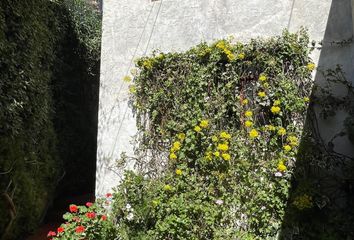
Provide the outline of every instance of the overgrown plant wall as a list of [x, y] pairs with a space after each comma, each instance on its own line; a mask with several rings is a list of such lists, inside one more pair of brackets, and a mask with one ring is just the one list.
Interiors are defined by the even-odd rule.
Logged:
[[[100, 17], [87, 7], [83, 1], [55, 1], [39, 0], [9, 1], [5, 0], [0, 2], [0, 188], [1, 193], [0, 206], [0, 234], [6, 238], [13, 239], [24, 233], [33, 231], [43, 218], [49, 202], [53, 199], [55, 188], [63, 175], [67, 186], [72, 185], [73, 179], [68, 178], [67, 172], [85, 163], [87, 155], [77, 159], [79, 149], [72, 143], [81, 141], [80, 137], [71, 138], [71, 136], [82, 136], [83, 130], [70, 133], [72, 129], [62, 126], [70, 125], [67, 119], [68, 106], [74, 106], [80, 104], [84, 107], [79, 110], [77, 115], [71, 116], [72, 122], [82, 121], [79, 125], [84, 129], [95, 124], [96, 104], [95, 100], [96, 88], [98, 81], [98, 71], [100, 36]], [[80, 102], [69, 98], [72, 88], [87, 88], [85, 97], [79, 96], [84, 102]], [[86, 139], [95, 139], [96, 135], [94, 127], [90, 133], [86, 133]], [[84, 145], [91, 149], [95, 149], [95, 141]], [[65, 145], [70, 137], [71, 145]], [[71, 156], [67, 156], [68, 151], [74, 152]], [[76, 18], [80, 14], [81, 22]], [[91, 165], [96, 161], [91, 159]], [[87, 174], [82, 179], [88, 179]], [[70, 4], [76, 8], [69, 8]], [[95, 179], [91, 179], [92, 185]]]
[[[115, 199], [114, 210], [118, 217], [118, 225], [123, 239], [273, 239], [279, 235], [288, 200], [291, 181], [312, 87], [311, 73], [315, 66], [309, 57], [309, 40], [305, 30], [295, 34], [284, 31], [283, 35], [265, 40], [255, 39], [246, 44], [225, 40], [221, 40], [210, 45], [203, 43], [183, 53], [156, 53], [151, 57], [143, 57], [137, 63], [138, 68], [134, 77], [126, 76], [123, 80], [130, 81], [133, 77], [133, 83], [130, 87], [133, 97], [132, 101], [137, 113], [138, 137], [140, 144], [135, 161], [139, 174], [127, 173], [125, 181], [118, 187]], [[304, 207], [293, 200], [292, 208], [311, 208], [313, 201], [309, 198]], [[150, 152], [150, 158], [144, 157]]]

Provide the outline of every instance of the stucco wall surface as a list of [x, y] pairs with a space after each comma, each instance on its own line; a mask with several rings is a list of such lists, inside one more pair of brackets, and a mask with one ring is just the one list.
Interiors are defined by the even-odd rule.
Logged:
[[[354, 50], [352, 42], [340, 47], [332, 42], [352, 38], [353, 34], [352, 4], [350, 0], [205, 0], [159, 0], [155, 1], [147, 0], [104, 0], [103, 5], [103, 28], [100, 91], [96, 184], [96, 195], [102, 195], [118, 184], [122, 173], [115, 168], [115, 162], [123, 151], [130, 157], [133, 153], [133, 146], [130, 142], [136, 132], [135, 119], [128, 102], [128, 83], [121, 80], [134, 66], [134, 59], [150, 53], [155, 49], [163, 51], [182, 51], [202, 41], [208, 42], [233, 35], [237, 40], [246, 41], [251, 38], [279, 35], [285, 27], [292, 31], [296, 31], [302, 26], [307, 27], [312, 39], [318, 41], [323, 41], [322, 50], [315, 50], [312, 56], [313, 60], [321, 67], [330, 67], [336, 64], [342, 64], [349, 78], [353, 77], [352, 61]], [[324, 139], [330, 139], [332, 133], [339, 129], [338, 124], [345, 116], [343, 114], [327, 122], [322, 122], [323, 126], [331, 130], [324, 134]], [[341, 151], [350, 151], [345, 145], [341, 144]], [[314, 72], [314, 80], [321, 81], [319, 77]]]

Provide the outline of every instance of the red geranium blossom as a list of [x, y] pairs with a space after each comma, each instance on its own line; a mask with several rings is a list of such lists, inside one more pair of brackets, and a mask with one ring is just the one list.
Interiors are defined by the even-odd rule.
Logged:
[[58, 229], [57, 227], [57, 232], [59, 233], [64, 232], [64, 228], [63, 227], [59, 227]]
[[56, 232], [53, 231], [49, 231], [47, 235], [47, 237], [49, 237], [56, 236]]
[[102, 222], [103, 221], [107, 220], [107, 216], [106, 215], [102, 215], [101, 218]]
[[91, 202], [87, 202], [86, 205], [88, 207], [90, 207], [94, 204]]
[[112, 194], [111, 193], [107, 193], [106, 196], [107, 198], [112, 197]]
[[69, 209], [71, 213], [76, 212], [78, 211], [78, 207], [75, 205], [73, 204], [69, 206]]
[[78, 226], [77, 228], [76, 226], [75, 232], [77, 233], [81, 233], [85, 231], [85, 227], [83, 226]]
[[93, 212], [87, 212], [86, 215], [87, 217], [93, 219], [91, 218], [95, 218], [96, 214]]

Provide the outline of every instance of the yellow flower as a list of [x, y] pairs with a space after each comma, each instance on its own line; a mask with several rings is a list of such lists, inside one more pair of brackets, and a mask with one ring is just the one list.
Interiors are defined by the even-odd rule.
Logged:
[[212, 136], [212, 140], [213, 142], [217, 142], [218, 141], [218, 137], [216, 136]]
[[266, 93], [262, 91], [260, 92], [258, 92], [258, 96], [262, 98], [265, 97], [266, 97]]
[[290, 145], [286, 145], [283, 147], [286, 152], [288, 152], [292, 149]]
[[252, 111], [246, 111], [245, 114], [246, 117], [252, 117], [253, 114]]
[[245, 58], [245, 54], [243, 53], [239, 53], [238, 55], [238, 59], [243, 60]]
[[182, 175], [182, 170], [180, 169], [176, 169], [176, 171], [175, 171], [177, 175]]
[[213, 153], [215, 155], [213, 156], [219, 157], [220, 156], [220, 152], [217, 151]]
[[226, 45], [224, 40], [220, 40], [216, 45], [216, 47], [222, 50], [226, 48]]
[[242, 99], [242, 105], [247, 105], [248, 103], [248, 99], [244, 99], [243, 101]]
[[285, 130], [282, 126], [278, 131], [278, 135], [284, 136], [286, 133], [286, 128]]
[[229, 61], [233, 61], [235, 59], [235, 55], [231, 53], [229, 53], [228, 52], [227, 57]]
[[283, 172], [287, 170], [287, 168], [282, 161], [280, 161], [277, 168], [279, 170], [277, 171]]
[[303, 98], [305, 102], [309, 102], [310, 101], [309, 97], [305, 97]]
[[246, 121], [245, 122], [245, 126], [247, 127], [251, 127], [253, 124], [253, 122], [248, 120]]
[[212, 152], [208, 151], [207, 153], [206, 151], [206, 158], [207, 160], [211, 160], [212, 158], [211, 159], [212, 155]]
[[273, 106], [277, 106], [280, 105], [281, 101], [279, 100], [275, 100], [273, 104]]
[[256, 129], [252, 129], [249, 133], [250, 138], [253, 138], [251, 139], [256, 138], [260, 135], [259, 134], [258, 131]]
[[135, 92], [136, 94], [136, 89], [135, 85], [130, 85], [129, 88], [129, 92], [134, 94]]
[[313, 71], [315, 68], [315, 64], [313, 63], [308, 63], [307, 66], [306, 66], [309, 71]]
[[273, 131], [277, 129], [272, 125], [266, 125], [266, 126], [269, 131]]
[[183, 133], [179, 133], [177, 136], [178, 139], [182, 141], [185, 139], [185, 134]]
[[267, 80], [267, 76], [266, 75], [262, 73], [262, 74], [259, 75], [259, 80], [262, 81], [266, 81]]
[[152, 60], [146, 60], [143, 62], [143, 66], [148, 69], [151, 69], [153, 65], [152, 62]]
[[209, 124], [209, 121], [207, 120], [202, 120], [200, 123], [200, 127], [205, 128], [207, 128]]
[[131, 77], [129, 76], [124, 76], [123, 79], [124, 82], [130, 82], [131, 81]]
[[169, 157], [171, 158], [169, 159], [177, 159], [177, 155], [175, 153], [171, 153]]
[[231, 139], [231, 135], [226, 132], [221, 132], [220, 135], [221, 138], [226, 139]]
[[196, 132], [200, 132], [201, 130], [202, 129], [198, 126], [195, 126], [194, 129]]
[[297, 146], [298, 144], [298, 138], [295, 136], [290, 136], [286, 139], [288, 140], [290, 145], [293, 146]]
[[169, 185], [165, 185], [164, 188], [165, 191], [171, 191], [172, 189], [173, 188]]
[[274, 114], [278, 114], [280, 111], [281, 110], [280, 107], [276, 106], [272, 106], [271, 108], [271, 112]]
[[155, 207], [159, 205], [160, 201], [159, 203], [159, 200], [153, 200], [152, 203], [154, 207], [155, 205]]
[[217, 149], [223, 151], [227, 151], [229, 148], [230, 147], [226, 144], [218, 144], [218, 145]]
[[180, 150], [181, 146], [181, 143], [178, 141], [177, 141], [173, 143], [173, 149], [178, 150]]
[[229, 154], [225, 153], [223, 155], [222, 153], [222, 158], [227, 161], [231, 159], [231, 156]]

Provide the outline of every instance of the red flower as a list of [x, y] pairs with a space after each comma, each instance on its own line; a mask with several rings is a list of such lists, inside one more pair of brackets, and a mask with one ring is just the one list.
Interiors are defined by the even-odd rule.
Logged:
[[112, 197], [112, 194], [111, 193], [107, 193], [106, 196], [108, 198]]
[[75, 205], [73, 204], [69, 206], [69, 209], [71, 213], [76, 212], [78, 211], [78, 207]]
[[85, 230], [84, 226], [78, 226], [77, 228], [76, 226], [75, 232], [77, 233], [81, 233], [85, 231]]
[[78, 217], [76, 216], [72, 219], [76, 222], [80, 222], [81, 219]]
[[59, 227], [58, 229], [57, 227], [57, 232], [60, 233], [64, 232], [64, 228], [63, 227]]
[[87, 202], [86, 205], [88, 207], [90, 207], [94, 204], [91, 202]]
[[93, 212], [88, 212], [87, 211], [86, 216], [91, 219], [95, 218], [96, 214]]
[[102, 222], [103, 221], [107, 220], [107, 216], [106, 215], [102, 215], [101, 218]]
[[47, 235], [47, 237], [51, 237], [56, 236], [56, 232], [52, 231], [49, 231]]

